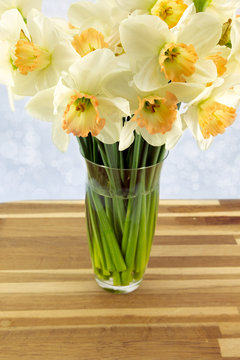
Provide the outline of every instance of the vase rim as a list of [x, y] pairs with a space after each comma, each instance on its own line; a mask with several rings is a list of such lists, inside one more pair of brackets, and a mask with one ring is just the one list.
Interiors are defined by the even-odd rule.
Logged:
[[101, 165], [92, 161], [88, 159], [81, 153], [85, 160], [87, 162], [95, 166], [102, 167], [100, 168], [122, 171], [127, 171], [138, 170], [149, 169], [154, 167], [158, 165], [163, 163], [165, 161], [169, 154], [169, 150], [166, 150], [164, 156], [162, 160], [155, 164], [143, 167], [133, 168], [120, 168], [110, 167], [103, 165]]

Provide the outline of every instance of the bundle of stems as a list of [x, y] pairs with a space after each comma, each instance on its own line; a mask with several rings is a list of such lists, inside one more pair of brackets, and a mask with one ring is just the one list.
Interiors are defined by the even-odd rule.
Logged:
[[78, 138], [81, 153], [85, 157], [88, 171], [88, 181], [86, 195], [86, 213], [88, 238], [92, 264], [97, 278], [105, 281], [110, 281], [115, 286], [127, 286], [133, 281], [141, 280], [148, 262], [155, 230], [159, 198], [159, 178], [163, 160], [166, 153], [165, 146], [155, 147], [148, 144], [140, 135], [136, 134], [134, 142], [129, 148], [123, 151], [118, 150], [119, 143], [109, 145], [103, 143], [90, 134], [85, 138]]

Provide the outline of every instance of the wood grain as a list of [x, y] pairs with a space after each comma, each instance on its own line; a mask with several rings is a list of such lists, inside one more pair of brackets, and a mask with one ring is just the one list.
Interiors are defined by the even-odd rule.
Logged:
[[164, 201], [160, 202], [156, 234], [149, 265], [144, 281], [136, 292], [128, 295], [116, 295], [104, 292], [95, 283], [88, 253], [85, 225], [84, 203], [80, 201], [43, 201], [0, 204], [0, 360], [80, 360], [220, 360], [240, 360], [240, 200], [186, 201]]

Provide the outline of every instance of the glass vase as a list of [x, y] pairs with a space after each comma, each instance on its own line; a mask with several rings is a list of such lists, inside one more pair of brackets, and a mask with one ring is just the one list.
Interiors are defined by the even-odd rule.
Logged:
[[163, 161], [152, 166], [135, 169], [116, 169], [96, 164], [86, 159], [88, 177], [86, 191], [86, 210], [87, 232], [92, 265], [94, 270], [96, 280], [100, 287], [111, 292], [120, 293], [129, 293], [133, 291], [138, 287], [142, 280], [149, 260], [155, 229], [158, 212], [159, 196], [159, 179]]

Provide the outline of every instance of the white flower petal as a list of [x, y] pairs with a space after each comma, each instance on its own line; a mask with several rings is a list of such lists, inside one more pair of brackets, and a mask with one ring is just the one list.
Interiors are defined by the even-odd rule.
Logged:
[[116, 59], [113, 53], [108, 49], [99, 49], [101, 50], [96, 50], [83, 57], [78, 60], [69, 68], [69, 72], [74, 80], [76, 86], [76, 90], [92, 94], [96, 94], [100, 92], [102, 82], [105, 76], [106, 76], [112, 71], [116, 71]]
[[[165, 92], [168, 91], [174, 94], [177, 98], [179, 102], [182, 102], [187, 103], [195, 99], [205, 88], [205, 86], [201, 84], [187, 83], [171, 83], [161, 89], [161, 93], [164, 89]], [[163, 95], [158, 94], [161, 96]]]
[[208, 139], [205, 139], [202, 134], [199, 124], [198, 119], [198, 110], [197, 106], [192, 105], [188, 110], [183, 116], [185, 123], [186, 121], [187, 126], [195, 139], [196, 139], [199, 146], [202, 150], [207, 150], [210, 146], [212, 143], [214, 138], [212, 136]]
[[199, 59], [196, 63], [195, 66], [195, 72], [192, 76], [187, 79], [189, 83], [194, 82], [192, 83], [201, 84], [206, 84], [215, 81], [218, 76], [217, 70], [216, 66], [212, 60]]
[[53, 109], [53, 99], [54, 95], [55, 87], [52, 87], [52, 88], [38, 92], [34, 97], [32, 97], [30, 101], [26, 104], [25, 108], [29, 114], [35, 118], [36, 118], [43, 121], [52, 122], [57, 118], [55, 114], [54, 116]]
[[78, 27], [82, 30], [87, 28], [92, 27], [96, 29], [101, 32], [106, 33], [109, 29], [111, 22], [111, 8], [106, 4], [97, 2], [93, 5], [91, 1], [80, 1], [73, 4], [69, 6], [68, 16], [70, 23]]
[[157, 56], [159, 54], [160, 50], [166, 42], [170, 42], [173, 36], [173, 35], [169, 30], [165, 22], [164, 22], [159, 18], [155, 16], [149, 15], [141, 15], [139, 16], [133, 16], [122, 22], [120, 26], [120, 35], [123, 46], [126, 52], [130, 59], [130, 63], [139, 70], [144, 63], [150, 58]]
[[67, 42], [60, 42], [55, 48], [52, 55], [52, 66], [59, 70], [60, 71], [67, 71], [72, 64], [79, 59], [79, 55], [75, 52], [74, 48]]
[[114, 119], [114, 122], [116, 117], [118, 121], [119, 119], [119, 115], [121, 118], [125, 116], [130, 116], [130, 112], [129, 103], [126, 99], [122, 98], [113, 98], [99, 97], [97, 98], [99, 105], [99, 109], [103, 115], [104, 118]]
[[38, 10], [41, 11], [42, 7], [42, 0], [20, 0], [21, 6], [21, 8], [20, 8], [24, 16], [28, 16], [27, 15], [31, 10], [33, 8]]
[[7, 11], [2, 15], [0, 25], [0, 39], [9, 41], [12, 45], [15, 45], [20, 38], [20, 35], [22, 29], [24, 33], [30, 40], [30, 37], [29, 32], [25, 23], [21, 15], [17, 9], [12, 9]]
[[240, 94], [238, 94], [233, 90], [235, 89], [229, 89], [220, 95], [215, 98], [216, 101], [225, 105], [229, 107], [232, 107], [236, 109], [239, 107], [240, 103]]
[[52, 140], [55, 145], [60, 151], [65, 152], [67, 151], [69, 143], [69, 135], [65, 133], [63, 129], [62, 128], [62, 121], [60, 118], [56, 118], [52, 125]]
[[120, 138], [119, 147], [119, 151], [122, 151], [128, 148], [134, 141], [134, 130], [138, 127], [136, 122], [130, 121], [126, 121], [128, 122], [125, 122], [123, 127], [121, 131]]
[[132, 86], [132, 77], [133, 75], [131, 71], [127, 70], [124, 71], [120, 70], [119, 71], [109, 74], [104, 80], [102, 84], [103, 90], [103, 91], [107, 96], [112, 97], [123, 97], [128, 100], [130, 104], [131, 112], [133, 112], [137, 109], [138, 105], [138, 99], [137, 97], [138, 95], [134, 86]]
[[141, 68], [139, 72], [134, 76], [134, 80], [137, 87], [142, 91], [152, 91], [164, 86], [167, 85], [168, 81], [165, 76], [163, 72], [161, 72], [160, 67], [158, 60], [158, 57], [153, 57], [155, 58], [150, 58]]
[[181, 117], [179, 112], [178, 112], [176, 121], [175, 122], [173, 126], [172, 130], [167, 133], [166, 134], [166, 149], [169, 150], [176, 146], [176, 145], [180, 139], [183, 133], [183, 127]]
[[13, 90], [14, 94], [21, 96], [31, 96], [35, 95], [37, 91], [36, 87], [38, 76], [38, 72], [32, 72], [27, 75], [23, 75], [21, 74], [17, 71], [15, 71], [14, 74], [14, 86], [12, 90]]
[[122, 124], [119, 122], [115, 121], [111, 121], [111, 120], [107, 118], [105, 124], [104, 128], [101, 131], [97, 137], [99, 140], [106, 144], [112, 144], [117, 142], [120, 140], [120, 136], [122, 128]]
[[13, 70], [10, 61], [10, 47], [8, 42], [5, 41], [3, 42], [4, 41], [0, 42], [0, 83], [8, 86], [12, 86], [14, 85], [13, 76]]
[[155, 2], [155, 0], [130, 0], [132, 1], [126, 0], [116, 0], [116, 3], [122, 8], [130, 12], [137, 9], [147, 10], [153, 6]]
[[150, 145], [155, 146], [161, 146], [165, 144], [166, 140], [166, 135], [159, 134], [155, 134], [153, 135], [149, 134], [149, 133], [146, 128], [142, 128], [138, 127], [137, 129], [140, 134], [141, 134], [145, 141], [149, 143]]
[[221, 37], [222, 33], [222, 25], [217, 18], [213, 16], [203, 12], [196, 14], [192, 16], [190, 20], [184, 28], [180, 32], [178, 38], [178, 42], [187, 44], [188, 45], [193, 44], [199, 56], [209, 55], [208, 54], [211, 50], [211, 49], [217, 45]]
[[36, 44], [46, 49], [50, 52], [52, 52], [57, 44], [58, 44], [60, 39], [60, 35], [57, 30], [54, 23], [48, 18], [42, 14], [42, 13], [35, 9], [32, 9], [29, 14], [27, 20], [28, 28], [31, 35], [32, 41]]
[[74, 89], [71, 89], [63, 84], [63, 80], [61, 77], [55, 88], [54, 95], [53, 105], [54, 109], [54, 114], [57, 114], [59, 111], [59, 109], [63, 108], [65, 109], [71, 98], [75, 93]]

